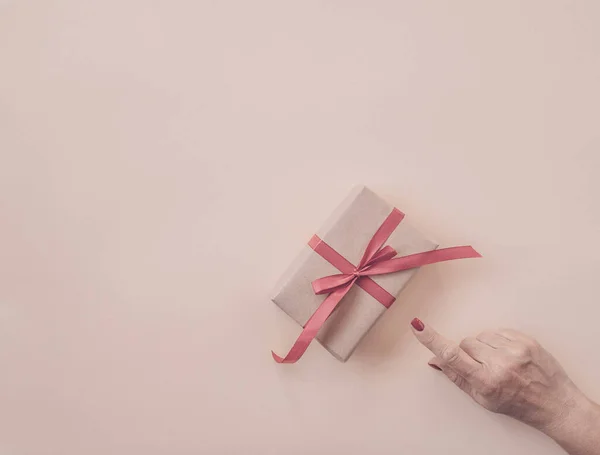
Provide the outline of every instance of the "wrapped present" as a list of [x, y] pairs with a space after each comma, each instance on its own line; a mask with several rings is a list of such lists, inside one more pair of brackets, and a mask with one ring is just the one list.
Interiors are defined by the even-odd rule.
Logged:
[[465, 246], [439, 249], [436, 243], [425, 237], [403, 219], [405, 215], [367, 188], [363, 186], [355, 188], [308, 243], [277, 284], [272, 301], [304, 328], [288, 354], [282, 358], [273, 352], [273, 358], [279, 363], [294, 363], [301, 357], [314, 337], [333, 355], [341, 361], [346, 361], [364, 336], [396, 298], [420, 266], [455, 259], [481, 257], [471, 246]]

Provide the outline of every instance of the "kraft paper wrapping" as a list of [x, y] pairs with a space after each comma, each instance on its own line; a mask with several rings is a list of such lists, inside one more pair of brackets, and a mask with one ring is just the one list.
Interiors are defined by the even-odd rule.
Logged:
[[[358, 264], [369, 241], [394, 207], [365, 186], [355, 188], [330, 217], [316, 234], [353, 264]], [[353, 286], [318, 333], [317, 340], [333, 355], [341, 361], [346, 361], [365, 335], [386, 310], [382, 304], [358, 286]], [[337, 269], [309, 247], [305, 245], [299, 255], [279, 281], [273, 293], [272, 301], [303, 327], [310, 317], [327, 296], [314, 294], [311, 283], [318, 278], [339, 273]], [[398, 257], [436, 249], [439, 245], [424, 237], [404, 219], [385, 243], [398, 251]], [[397, 296], [418, 269], [412, 269], [371, 278], [393, 295]]]

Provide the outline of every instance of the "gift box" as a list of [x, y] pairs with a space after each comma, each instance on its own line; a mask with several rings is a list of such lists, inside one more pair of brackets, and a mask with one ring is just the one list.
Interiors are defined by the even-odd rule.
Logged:
[[341, 361], [346, 361], [366, 334], [392, 303], [416, 272], [419, 266], [446, 260], [480, 256], [470, 247], [459, 247], [439, 249], [436, 242], [424, 236], [404, 219], [404, 214], [363, 185], [354, 189], [316, 233], [281, 278], [275, 288], [272, 301], [305, 329], [285, 359], [273, 354], [275, 360], [281, 363], [292, 363], [299, 359], [314, 337], [334, 356]]

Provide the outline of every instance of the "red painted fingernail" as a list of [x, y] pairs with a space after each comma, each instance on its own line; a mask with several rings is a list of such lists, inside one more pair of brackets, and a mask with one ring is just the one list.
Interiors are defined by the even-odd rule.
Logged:
[[424, 326], [423, 322], [419, 319], [418, 318], [414, 318], [411, 322], [412, 327], [416, 330], [420, 332], [423, 331], [424, 327]]
[[427, 364], [434, 369], [439, 370], [437, 371], [442, 371], [442, 369], [436, 365], [429, 363]]

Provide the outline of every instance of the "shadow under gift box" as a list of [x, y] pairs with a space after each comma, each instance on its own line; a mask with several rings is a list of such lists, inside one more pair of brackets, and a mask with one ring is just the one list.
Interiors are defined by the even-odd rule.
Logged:
[[[394, 207], [366, 187], [361, 186], [354, 189], [333, 213], [317, 233], [320, 238], [348, 260], [355, 265], [359, 263], [369, 242], [377, 230], [392, 211]], [[346, 361], [369, 330], [386, 310], [385, 306], [358, 286], [353, 286], [320, 330], [316, 338], [333, 356], [342, 361]], [[315, 295], [312, 286], [312, 281], [326, 276], [340, 274], [339, 270], [318, 254], [307, 244], [278, 282], [273, 293], [272, 301], [303, 327], [328, 295]], [[397, 251], [397, 257], [434, 250], [438, 247], [436, 243], [426, 238], [404, 219], [391, 235], [385, 245], [389, 245]], [[371, 276], [373, 280], [394, 296], [398, 295], [418, 269], [411, 269], [384, 275]]]

